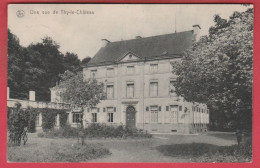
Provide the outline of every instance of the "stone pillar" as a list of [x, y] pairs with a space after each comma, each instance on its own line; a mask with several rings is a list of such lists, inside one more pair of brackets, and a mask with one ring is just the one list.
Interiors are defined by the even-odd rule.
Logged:
[[73, 115], [72, 117], [72, 112], [69, 112], [69, 114], [68, 119], [70, 120], [68, 120], [70, 125], [72, 124], [73, 117], [72, 119]]
[[10, 97], [9, 96], [9, 91], [10, 93], [9, 87], [7, 87], [7, 99], [8, 101]]
[[59, 129], [60, 125], [60, 115], [58, 113], [56, 119], [57, 125], [56, 125]]
[[29, 100], [31, 101], [35, 101], [35, 91], [29, 91]]
[[42, 113], [39, 113], [39, 126], [42, 126]]

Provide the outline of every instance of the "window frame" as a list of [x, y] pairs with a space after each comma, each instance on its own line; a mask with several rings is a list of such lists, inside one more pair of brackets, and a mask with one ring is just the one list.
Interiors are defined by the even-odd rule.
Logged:
[[[107, 84], [106, 87], [106, 98], [109, 99], [113, 99], [114, 97], [114, 84]], [[111, 86], [112, 86], [112, 93], [111, 97], [108, 97], [108, 87]]]
[[[90, 71], [90, 76], [91, 78], [95, 78], [97, 74], [97, 69], [93, 69], [91, 70]], [[93, 74], [93, 72], [94, 72], [94, 73]]]
[[[131, 75], [135, 74], [135, 66], [133, 65], [130, 65], [126, 66], [126, 73], [127, 75]], [[132, 73], [129, 73], [130, 71], [129, 72], [130, 67], [133, 68], [131, 72]]]
[[[151, 63], [150, 66], [150, 73], [158, 73], [159, 69], [159, 64], [157, 63]], [[155, 67], [157, 67], [156, 70], [155, 72]]]
[[[157, 105], [154, 105], [150, 106], [150, 115], [151, 115], [150, 119], [150, 123], [158, 123], [159, 122], [158, 118], [159, 120], [159, 106]], [[158, 108], [155, 110], [153, 110], [153, 108]]]
[[[74, 123], [78, 124], [76, 123], [82, 123], [79, 121], [80, 117], [82, 121], [83, 117], [83, 114], [82, 113], [74, 112], [72, 114], [72, 123], [76, 124]], [[74, 116], [75, 114], [75, 118]], [[79, 117], [76, 117], [77, 116]]]
[[[126, 82], [126, 98], [134, 98], [135, 96], [135, 83], [131, 81], [132, 82]], [[133, 85], [133, 91], [132, 95], [128, 95], [128, 85]]]
[[[149, 86], [149, 96], [152, 97], [158, 97], [159, 93], [158, 94], [159, 90], [159, 82], [157, 81], [150, 81]], [[151, 94], [153, 93], [156, 92], [152, 90], [152, 83], [157, 83], [157, 86], [156, 95]]]
[[97, 123], [97, 112], [93, 113], [91, 113], [92, 118], [92, 122], [95, 123]]
[[[115, 69], [113, 67], [110, 67], [106, 68], [106, 76], [109, 77], [113, 77], [115, 74]], [[109, 68], [111, 70], [112, 68], [112, 70], [109, 75]]]

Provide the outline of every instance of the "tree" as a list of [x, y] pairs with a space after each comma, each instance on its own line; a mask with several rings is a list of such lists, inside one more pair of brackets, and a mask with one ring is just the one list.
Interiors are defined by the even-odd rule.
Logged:
[[81, 65], [84, 66], [88, 65], [87, 64], [91, 59], [92, 58], [88, 56], [86, 57], [81, 61]]
[[20, 45], [18, 37], [11, 33], [10, 29], [8, 29], [8, 85], [11, 89], [11, 91], [10, 96], [14, 98], [19, 98], [21, 99], [27, 96], [27, 94], [23, 92], [23, 73], [23, 67], [24, 63], [23, 62], [25, 53], [24, 55], [24, 53], [25, 49]]
[[[63, 102], [70, 103], [72, 107], [77, 107], [81, 108], [84, 117], [84, 107], [93, 107], [101, 101], [104, 97], [104, 87], [103, 83], [99, 83], [97, 80], [93, 79], [84, 80], [82, 71], [78, 72], [75, 76], [71, 77], [71, 73], [67, 72], [64, 76], [63, 80], [64, 79], [58, 87], [60, 90], [60, 95]], [[84, 138], [83, 133], [81, 136], [82, 140], [82, 145], [84, 142]], [[83, 128], [83, 120], [81, 123], [81, 128]]]
[[177, 82], [175, 85], [177, 94], [183, 96], [186, 101], [194, 101], [207, 104], [210, 110], [210, 118], [212, 126], [226, 128], [232, 128], [240, 131], [244, 129], [252, 131], [252, 92], [253, 68], [252, 64], [253, 58], [253, 9], [249, 9], [244, 12], [234, 12], [232, 16], [227, 20], [223, 19], [217, 15], [214, 17], [215, 26], [211, 27], [208, 36], [204, 36], [187, 51], [183, 53], [183, 57], [181, 61], [173, 65], [173, 72], [178, 75]]
[[68, 70], [72, 72], [77, 72], [81, 70], [82, 70], [82, 69], [80, 65], [81, 62], [80, 61], [78, 58], [77, 54], [72, 53], [68, 52], [66, 52], [64, 57], [64, 61], [63, 66], [64, 64], [64, 70]]

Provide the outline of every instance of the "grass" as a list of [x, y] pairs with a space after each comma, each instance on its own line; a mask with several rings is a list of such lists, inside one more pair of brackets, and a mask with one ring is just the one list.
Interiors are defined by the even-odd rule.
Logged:
[[201, 143], [192, 143], [188, 144], [180, 144], [166, 145], [162, 145], [157, 147], [157, 150], [164, 154], [166, 156], [170, 156], [174, 157], [185, 158], [190, 160], [193, 162], [251, 162], [252, 160], [252, 145], [249, 143], [244, 144], [239, 147], [237, 145], [227, 146], [219, 146], [211, 144]]
[[25, 146], [15, 146], [8, 144], [7, 153], [7, 160], [10, 162], [87, 162], [92, 159], [103, 157], [112, 153], [102, 145], [98, 143], [93, 144], [93, 143], [84, 145], [78, 144], [76, 140], [72, 139], [68, 139], [66, 140], [58, 138], [54, 139], [40, 138], [30, 136], [29, 141]]

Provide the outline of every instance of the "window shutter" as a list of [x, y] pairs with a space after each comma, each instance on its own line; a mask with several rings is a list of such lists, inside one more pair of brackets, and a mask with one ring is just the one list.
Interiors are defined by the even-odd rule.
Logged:
[[179, 106], [179, 111], [182, 111], [182, 106]]
[[99, 110], [101, 109], [97, 108], [97, 112], [99, 112]]
[[[158, 123], [162, 123], [163, 115], [162, 117], [163, 113], [161, 112], [158, 112]], [[162, 106], [159, 106], [159, 111], [160, 111], [160, 107]]]
[[166, 111], [169, 111], [169, 106], [166, 106]]
[[149, 107], [147, 105], [146, 109], [147, 113], [149, 111]]
[[103, 108], [103, 112], [106, 112], [106, 108]]
[[116, 112], [116, 107], [114, 107], [114, 112]]
[[107, 113], [107, 122], [109, 122], [109, 113]]
[[158, 111], [161, 111], [161, 106], [159, 106], [158, 109]]

